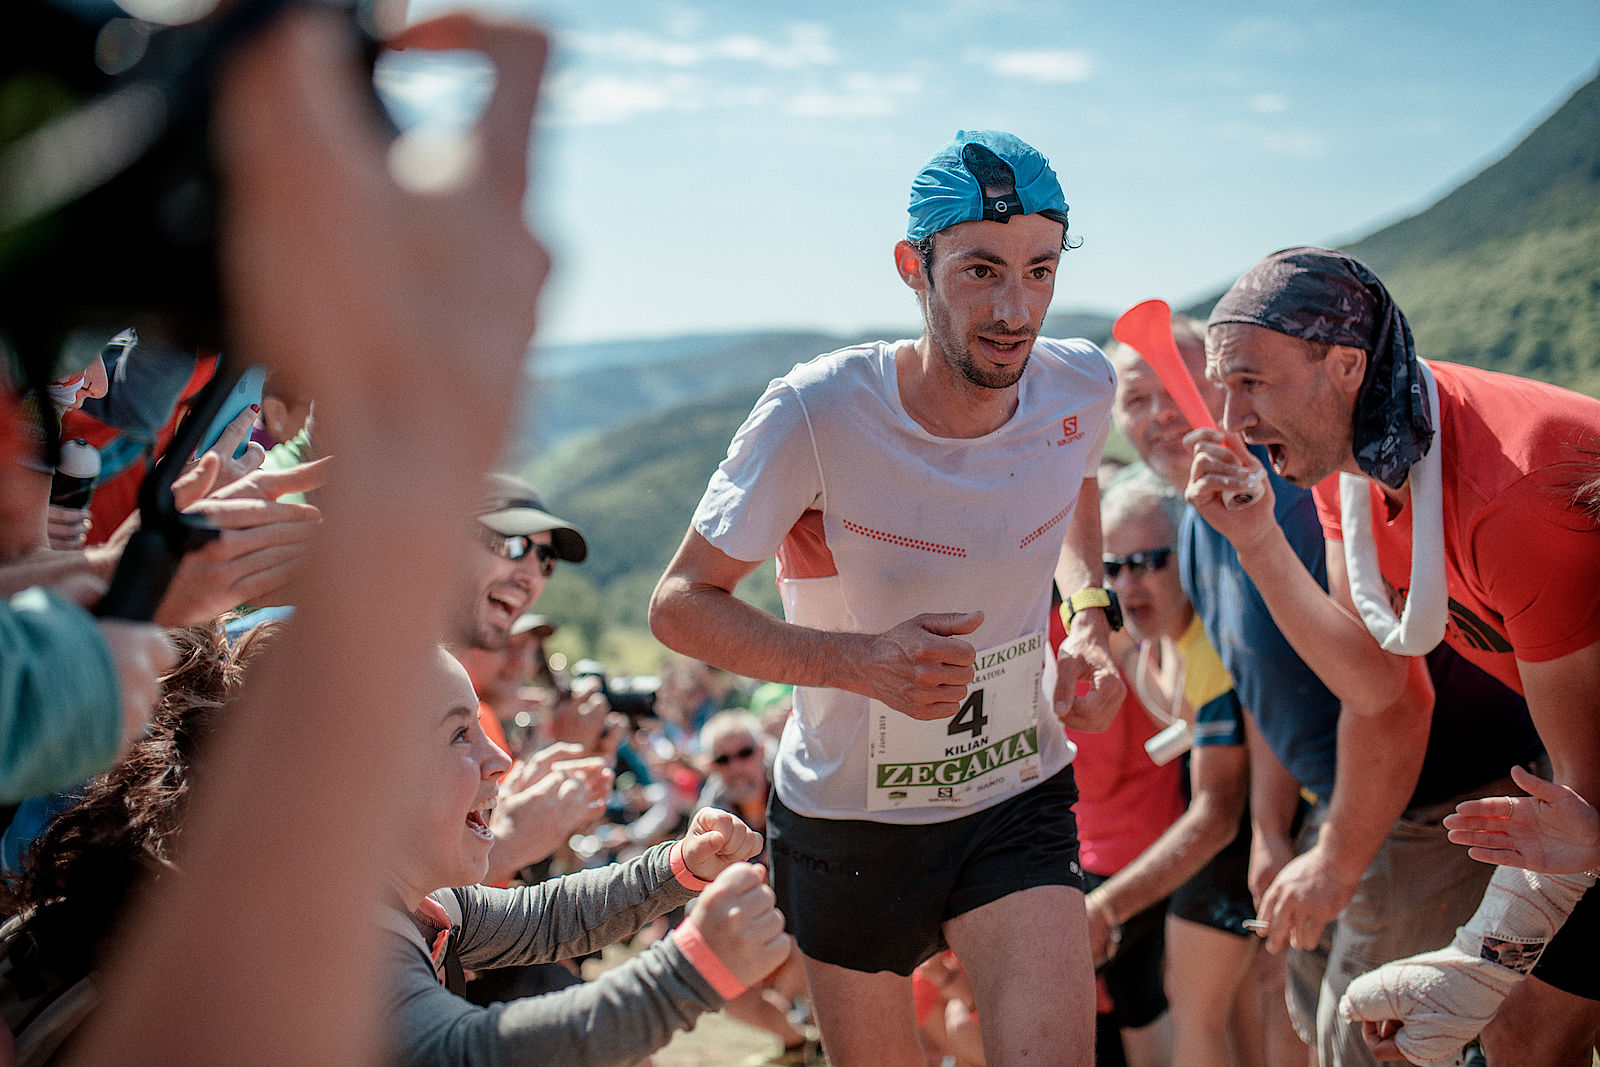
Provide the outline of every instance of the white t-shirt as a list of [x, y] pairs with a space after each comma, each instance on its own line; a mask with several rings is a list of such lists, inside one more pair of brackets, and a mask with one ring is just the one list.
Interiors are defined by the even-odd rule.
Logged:
[[[1019, 386], [1017, 410], [1004, 426], [978, 439], [934, 437], [906, 413], [898, 390], [895, 351], [911, 342], [873, 343], [820, 356], [772, 382], [734, 439], [697, 508], [692, 526], [713, 545], [732, 558], [754, 562], [778, 555], [780, 590], [788, 622], [829, 631], [881, 633], [920, 613], [984, 611], [984, 623], [966, 639], [980, 650], [1001, 648], [1046, 630], [1053, 573], [1083, 479], [1094, 475], [1107, 437], [1115, 376], [1105, 355], [1085, 340], [1037, 340]], [[1028, 780], [954, 807], [932, 805], [868, 811], [870, 706], [865, 696], [834, 689], [800, 688], [779, 748], [774, 784], [786, 807], [804, 816], [917, 824], [947, 821], [988, 807], [1065, 767], [1075, 753], [1053, 712], [1054, 663], [1041, 641], [1042, 674], [1034, 703], [1037, 749]]]

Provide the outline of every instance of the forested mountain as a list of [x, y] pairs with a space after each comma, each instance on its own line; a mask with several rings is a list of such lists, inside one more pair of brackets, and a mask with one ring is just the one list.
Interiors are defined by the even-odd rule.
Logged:
[[[1600, 77], [1585, 84], [1507, 154], [1425, 210], [1341, 248], [1368, 264], [1389, 288], [1411, 324], [1421, 356], [1464, 363], [1533, 377], [1600, 396], [1600, 223]], [[1188, 310], [1203, 318], [1220, 293]]]
[[1530, 376], [1600, 395], [1600, 152], [1600, 81], [1599, 77], [1582, 87], [1506, 156], [1420, 214], [1390, 226], [1347, 247], [1384, 279], [1410, 320], [1422, 355]]

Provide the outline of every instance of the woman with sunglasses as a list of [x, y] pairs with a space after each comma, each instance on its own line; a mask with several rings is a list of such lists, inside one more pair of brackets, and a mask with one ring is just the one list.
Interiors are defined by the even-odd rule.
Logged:
[[[702, 766], [708, 776], [698, 802], [698, 809], [723, 809], [736, 815], [754, 829], [765, 833], [767, 797], [772, 787], [772, 763], [775, 753], [760, 728], [758, 717], [742, 708], [716, 712], [699, 731]], [[816, 1061], [819, 1044], [796, 1020], [797, 1004], [804, 1006], [805, 981], [799, 948], [792, 945], [785, 963], [726, 1005], [728, 1016], [776, 1036], [783, 1045], [763, 1065], [803, 1065]]]
[[765, 831], [767, 797], [771, 787], [771, 754], [754, 715], [741, 708], [717, 713], [708, 720], [698, 735], [706, 781], [697, 806], [718, 808], [732, 812], [758, 831]]

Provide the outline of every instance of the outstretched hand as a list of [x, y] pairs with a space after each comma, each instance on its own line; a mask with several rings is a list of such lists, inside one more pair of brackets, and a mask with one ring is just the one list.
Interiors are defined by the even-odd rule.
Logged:
[[1444, 818], [1450, 842], [1469, 846], [1469, 856], [1478, 861], [1551, 873], [1577, 873], [1600, 866], [1600, 814], [1572, 789], [1543, 779], [1519, 766], [1512, 769], [1513, 782], [1530, 795], [1521, 797], [1506, 796], [1469, 800], [1458, 804], [1455, 812]]
[[[208, 452], [172, 483], [173, 500], [179, 510], [205, 516], [220, 531], [218, 536], [198, 550], [186, 554], [158, 610], [156, 621], [175, 628], [205, 622], [245, 602], [259, 606], [284, 602], [283, 593], [318, 524], [321, 512], [312, 505], [279, 502], [281, 496], [320, 489], [327, 480], [330, 459], [326, 458], [280, 470], [256, 469], [223, 485], [216, 484], [222, 463], [215, 452]], [[142, 521], [137, 510], [129, 516], [105, 544], [90, 551], [115, 563]]]
[[[265, 448], [257, 442], [248, 440], [259, 412], [258, 404], [242, 410], [225, 428], [211, 448], [189, 460], [185, 467], [185, 473], [192, 471], [201, 463], [209, 461], [214, 464], [210, 489], [220, 489], [260, 467], [266, 456]], [[235, 451], [241, 453], [236, 459]]]
[[705, 808], [696, 813], [683, 840], [682, 855], [689, 872], [704, 881], [713, 881], [730, 865], [759, 856], [763, 846], [762, 836], [733, 814], [713, 808]]
[[[404, 773], [420, 742], [394, 724], [393, 710], [415, 702], [432, 669], [429, 655], [453, 599], [450, 568], [405, 564], [445, 558], [506, 440], [548, 261], [525, 222], [529, 138], [547, 46], [538, 31], [465, 13], [404, 30], [403, 46], [480, 50], [495, 66], [494, 88], [481, 122], [461, 136], [446, 183], [391, 164], [410, 149], [411, 163], [430, 164], [386, 127], [347, 13], [326, 5], [290, 5], [232, 46], [216, 74], [212, 131], [221, 189], [218, 255], [234, 352], [294, 380], [319, 405], [318, 446], [337, 458], [341, 479], [305, 561], [309, 590], [293, 627], [265, 654], [207, 761], [207, 782], [186, 814], [184, 871], [158, 886], [159, 904], [129, 918], [103, 968], [102, 1004], [75, 1042], [83, 1062], [110, 1062], [130, 1048], [159, 1048], [171, 1059], [211, 1062], [363, 1062], [380, 1056], [382, 996], [368, 980], [380, 935], [364, 907], [417, 800]], [[302, 949], [278, 935], [286, 902], [311, 879], [328, 889], [327, 907], [304, 920], [327, 965], [306, 971]], [[363, 826], [374, 847], [351, 849], [347, 824]], [[369, 770], [352, 792], [349, 768]]]
[[982, 612], [921, 614], [869, 640], [868, 652], [861, 666], [864, 677], [857, 691], [917, 720], [945, 719], [958, 713], [975, 673], [976, 648], [960, 637], [976, 632], [985, 617]]
[[67, 508], [52, 504], [47, 508], [47, 535], [50, 548], [59, 551], [72, 551], [83, 547], [91, 530], [92, 520], [89, 511], [83, 508]]
[[281, 502], [276, 497], [320, 486], [325, 477], [324, 460], [281, 471], [256, 470], [191, 503], [185, 510], [202, 515], [220, 530], [218, 536], [199, 549], [186, 554], [157, 613], [157, 621], [173, 626], [191, 625], [212, 618], [241, 604], [264, 605], [283, 602], [282, 596], [322, 516], [314, 505]]
[[[297, 47], [277, 53], [280, 69], [265, 71], [284, 87], [274, 94], [223, 91], [231, 121], [219, 129], [227, 196], [224, 259], [236, 314], [232, 332], [254, 346], [242, 355], [287, 374], [319, 400], [318, 433], [331, 454], [353, 461], [361, 443], [379, 439], [388, 450], [414, 451], [451, 470], [486, 468], [498, 454], [517, 391], [509, 388], [525, 361], [549, 257], [527, 229], [524, 208], [529, 160], [528, 141], [546, 54], [545, 37], [532, 27], [476, 15], [450, 14], [408, 27], [391, 44], [400, 48], [476, 50], [496, 67], [494, 90], [477, 126], [444, 143], [409, 133], [394, 139], [353, 54], [355, 43], [329, 30], [338, 18], [308, 10], [289, 14], [280, 22]], [[307, 269], [307, 249], [317, 249], [316, 270]]]
[[203, 499], [247, 499], [273, 501], [290, 494], [306, 494], [323, 487], [327, 482], [332, 457], [326, 457], [280, 469], [256, 468], [235, 479], [221, 479], [221, 459], [213, 452], [208, 452], [188, 468], [173, 484], [174, 504], [181, 511], [190, 510]]
[[521, 868], [550, 856], [572, 836], [603, 813], [613, 780], [612, 771], [596, 758], [583, 759], [578, 745], [556, 744], [514, 764], [500, 785], [498, 802], [489, 821], [496, 840], [491, 853], [489, 877], [492, 882], [507, 880]]
[[163, 693], [161, 677], [177, 663], [177, 651], [163, 629], [149, 623], [100, 618], [97, 622], [116, 670], [122, 715], [121, 741], [124, 750], [139, 739]]

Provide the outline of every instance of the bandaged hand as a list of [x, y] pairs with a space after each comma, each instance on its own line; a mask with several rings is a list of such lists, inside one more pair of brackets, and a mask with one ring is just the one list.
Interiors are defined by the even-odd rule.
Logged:
[[1392, 1035], [1396, 1048], [1413, 1064], [1458, 1063], [1464, 1045], [1481, 1031], [1514, 986], [1532, 969], [1544, 947], [1594, 880], [1591, 875], [1551, 875], [1502, 866], [1497, 870], [1477, 911], [1446, 948], [1391, 962], [1354, 980], [1341, 1000], [1340, 1010], [1345, 1019], [1375, 1022], [1398, 1020], [1401, 1025]]

